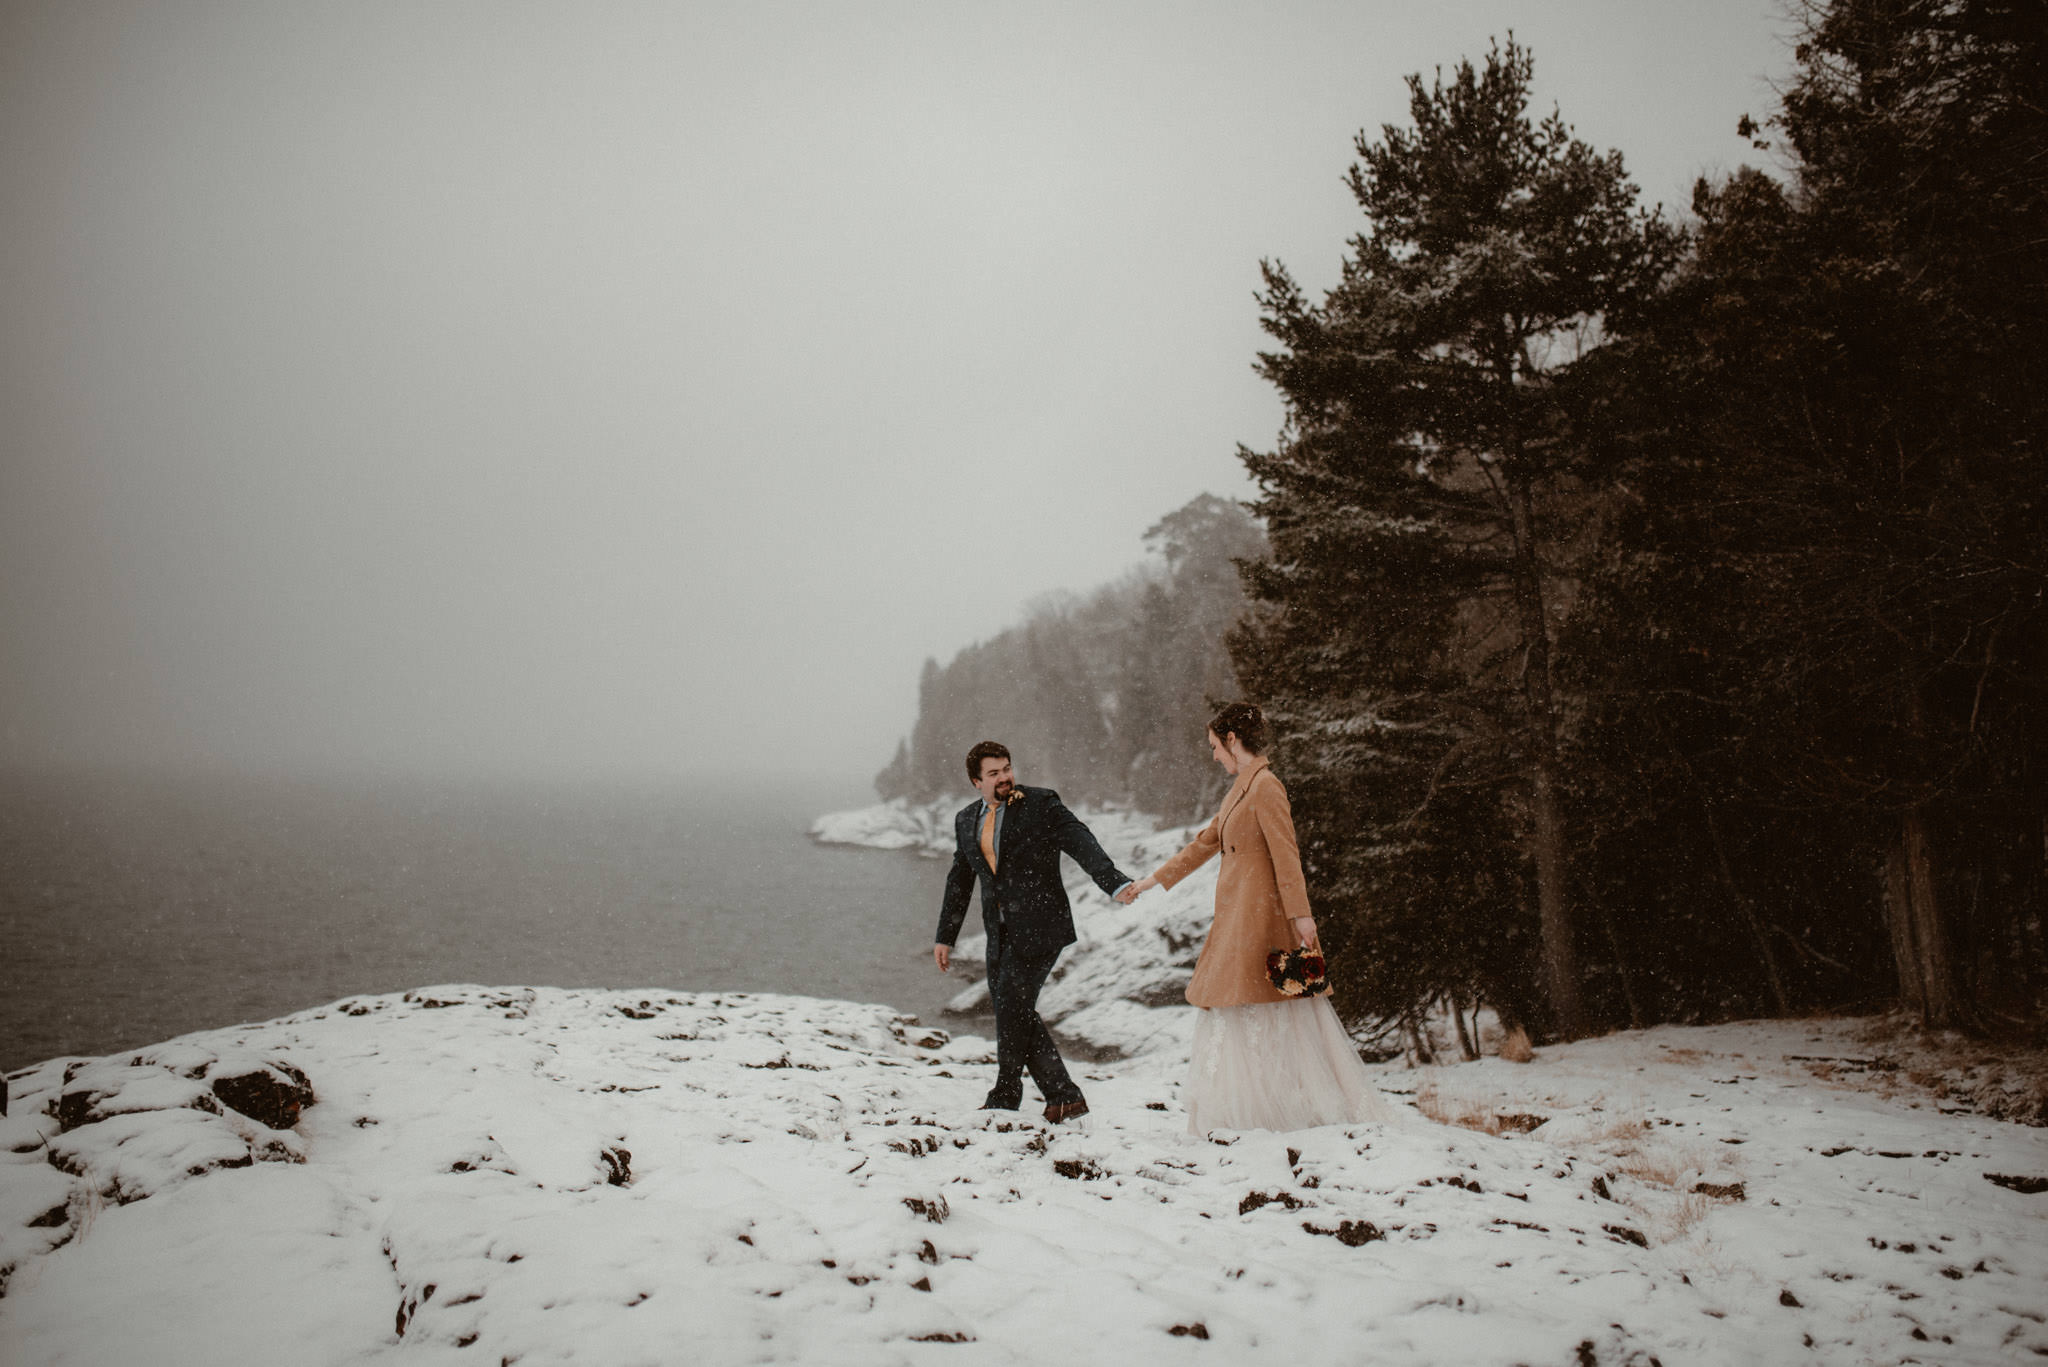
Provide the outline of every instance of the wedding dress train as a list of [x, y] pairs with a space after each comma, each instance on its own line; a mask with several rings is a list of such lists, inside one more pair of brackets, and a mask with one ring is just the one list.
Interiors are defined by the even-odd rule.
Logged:
[[1200, 1135], [1216, 1129], [1289, 1131], [1331, 1124], [1384, 1123], [1393, 1120], [1392, 1107], [1377, 1093], [1327, 995], [1312, 998], [1201, 1009], [1195, 1024], [1189, 1081], [1184, 1098], [1191, 1132]]

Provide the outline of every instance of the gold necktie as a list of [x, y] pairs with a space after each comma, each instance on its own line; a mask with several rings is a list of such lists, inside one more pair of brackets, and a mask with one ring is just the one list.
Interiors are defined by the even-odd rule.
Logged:
[[980, 833], [980, 848], [992, 871], [996, 868], [996, 855], [994, 843], [995, 825], [998, 809], [992, 804], [985, 814]]

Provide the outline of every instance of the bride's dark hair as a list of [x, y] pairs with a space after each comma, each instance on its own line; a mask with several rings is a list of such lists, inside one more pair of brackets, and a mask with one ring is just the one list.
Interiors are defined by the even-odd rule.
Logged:
[[1210, 722], [1208, 729], [1221, 741], [1234, 734], [1246, 750], [1253, 754], [1263, 754], [1269, 742], [1269, 728], [1259, 706], [1243, 702], [1232, 702], [1224, 705]]

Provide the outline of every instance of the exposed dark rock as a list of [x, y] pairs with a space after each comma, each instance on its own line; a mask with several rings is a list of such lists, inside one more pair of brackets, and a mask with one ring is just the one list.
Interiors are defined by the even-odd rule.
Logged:
[[1632, 1244], [1644, 1248], [1648, 1248], [1648, 1238], [1642, 1233], [1626, 1226], [1616, 1225], [1602, 1225], [1603, 1230], [1615, 1240]]
[[631, 1167], [631, 1152], [623, 1147], [615, 1146], [603, 1151], [600, 1156], [607, 1169], [606, 1183], [614, 1186], [625, 1187], [630, 1185], [632, 1180]]
[[1185, 1005], [1187, 979], [1192, 975], [1181, 975], [1171, 980], [1153, 984], [1127, 995], [1125, 999], [1147, 1007], [1164, 1007]]
[[1205, 1324], [1200, 1321], [1192, 1324], [1172, 1326], [1168, 1332], [1172, 1335], [1196, 1338], [1202, 1340], [1207, 1340], [1210, 1336]]
[[2048, 1177], [2030, 1176], [2019, 1176], [1985, 1173], [1985, 1179], [2003, 1188], [2023, 1194], [2039, 1194], [2048, 1191]]
[[210, 1084], [214, 1095], [227, 1106], [271, 1129], [286, 1130], [295, 1126], [302, 1110], [317, 1100], [306, 1074], [289, 1062], [269, 1061], [248, 1071], [225, 1076], [213, 1076]]
[[1386, 1233], [1368, 1221], [1356, 1221], [1344, 1220], [1334, 1229], [1319, 1227], [1306, 1221], [1301, 1228], [1312, 1234], [1334, 1237], [1347, 1246], [1358, 1247], [1370, 1242], [1387, 1238]]
[[921, 1215], [933, 1224], [942, 1223], [951, 1212], [944, 1196], [930, 1198], [908, 1197], [902, 1198], [902, 1203], [914, 1213]]
[[88, 1091], [64, 1092], [59, 1099], [56, 1110], [56, 1117], [61, 1132], [68, 1132], [81, 1127], [96, 1118], [92, 1112], [93, 1104], [100, 1094]]
[[1269, 1204], [1277, 1204], [1290, 1211], [1301, 1209], [1307, 1204], [1286, 1191], [1270, 1194], [1258, 1192], [1250, 1192], [1242, 1199], [1238, 1208], [1240, 1215], [1248, 1214]]

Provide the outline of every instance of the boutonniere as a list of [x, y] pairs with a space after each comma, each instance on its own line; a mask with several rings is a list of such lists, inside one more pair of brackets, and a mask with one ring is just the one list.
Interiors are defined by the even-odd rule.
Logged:
[[1017, 804], [1024, 799], [1024, 794], [1022, 788], [1013, 788], [1012, 792], [1008, 796], [1005, 803], [1005, 807]]

